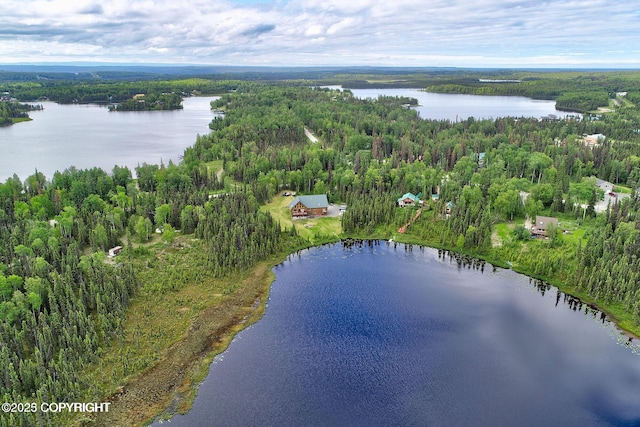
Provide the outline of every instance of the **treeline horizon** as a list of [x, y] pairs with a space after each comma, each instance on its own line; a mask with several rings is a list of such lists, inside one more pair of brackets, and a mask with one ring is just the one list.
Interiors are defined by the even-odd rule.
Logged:
[[221, 85], [221, 81], [254, 81], [306, 85], [341, 85], [345, 88], [419, 88], [434, 92], [491, 95], [524, 96], [536, 99], [556, 99], [560, 110], [585, 112], [607, 104], [607, 99], [617, 92], [637, 90], [640, 78], [636, 72], [629, 70], [565, 69], [530, 69], [426, 67], [299, 67], [164, 67], [87, 67], [43, 66], [42, 71], [2, 71], [0, 65], [0, 89], [11, 92], [19, 101], [33, 101], [43, 97], [61, 103], [79, 102], [116, 103], [131, 99], [142, 88], [157, 95], [172, 91], [187, 96], [194, 91], [206, 94], [219, 94], [235, 88]]

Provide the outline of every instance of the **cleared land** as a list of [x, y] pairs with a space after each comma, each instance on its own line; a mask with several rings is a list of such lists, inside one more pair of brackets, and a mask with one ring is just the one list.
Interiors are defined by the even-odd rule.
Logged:
[[280, 222], [283, 229], [290, 229], [294, 224], [299, 235], [314, 244], [331, 239], [338, 240], [342, 232], [341, 219], [337, 214], [337, 208], [334, 206], [330, 206], [330, 214], [333, 210], [335, 216], [330, 216], [292, 220], [289, 208], [289, 204], [294, 200], [295, 196], [286, 196], [276, 195], [270, 202], [260, 208], [270, 212], [274, 219]]

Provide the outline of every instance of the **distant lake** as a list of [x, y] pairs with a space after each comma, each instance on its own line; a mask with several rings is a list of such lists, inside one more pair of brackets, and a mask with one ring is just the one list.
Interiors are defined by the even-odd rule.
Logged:
[[[209, 103], [218, 97], [190, 97], [183, 101], [184, 110], [143, 112], [108, 112], [106, 107], [93, 104], [81, 104], [61, 105], [51, 102], [41, 102], [45, 110], [29, 112], [33, 121], [0, 128], [0, 182], [16, 173], [23, 181], [37, 169], [51, 179], [55, 171], [62, 171], [71, 166], [78, 168], [100, 167], [109, 173], [115, 165], [130, 167], [131, 171], [140, 163], [178, 162], [186, 147], [194, 145], [197, 135], [209, 133], [208, 125], [215, 115], [210, 109]], [[470, 116], [477, 118], [492, 118], [508, 116], [540, 117], [552, 114], [562, 117], [570, 113], [556, 112], [554, 101], [542, 101], [519, 97], [458, 95], [428, 93], [414, 89], [353, 89], [355, 96], [362, 98], [376, 98], [380, 95], [412, 97], [418, 99], [420, 106], [415, 107], [422, 118], [455, 120], [464, 120]]]
[[195, 143], [197, 135], [210, 133], [208, 126], [215, 115], [210, 108], [210, 102], [218, 97], [191, 97], [183, 99], [183, 110], [138, 112], [108, 112], [107, 107], [94, 104], [78, 104], [62, 105], [52, 102], [36, 102], [44, 106], [44, 110], [30, 112], [31, 121], [0, 128], [0, 182], [16, 173], [23, 181], [37, 170], [43, 173], [50, 181], [55, 171], [62, 171], [71, 166], [81, 169], [99, 167], [110, 173], [115, 165], [128, 166], [135, 175], [135, 166], [144, 162], [152, 164], [178, 162], [185, 149]]
[[376, 99], [379, 95], [390, 96], [400, 96], [416, 98], [420, 105], [412, 108], [417, 110], [421, 118], [439, 120], [462, 121], [470, 117], [478, 119], [494, 119], [500, 117], [533, 117], [538, 118], [552, 114], [558, 117], [564, 117], [568, 115], [580, 115], [576, 113], [569, 113], [555, 110], [555, 101], [541, 100], [512, 96], [484, 96], [430, 93], [415, 89], [400, 89], [350, 89], [356, 97], [363, 99], [371, 98]]
[[201, 385], [192, 410], [185, 415], [178, 415], [162, 425], [184, 426], [640, 426], [640, 350], [637, 341], [629, 341], [601, 313], [551, 287], [509, 270], [494, 269], [489, 264], [467, 263], [439, 250], [377, 242], [348, 246], [337, 244], [302, 251], [274, 268], [275, 273], [265, 317], [236, 336], [227, 351], [215, 358], [208, 376]]

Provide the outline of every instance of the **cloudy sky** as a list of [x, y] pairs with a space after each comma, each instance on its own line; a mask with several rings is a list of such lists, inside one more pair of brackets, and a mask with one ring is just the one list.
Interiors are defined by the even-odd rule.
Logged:
[[340, 65], [498, 67], [567, 67], [640, 68], [640, 2], [636, 0], [358, 0], [219, 0], [0, 0], [0, 63], [69, 62], [76, 61], [128, 63], [297, 66]]

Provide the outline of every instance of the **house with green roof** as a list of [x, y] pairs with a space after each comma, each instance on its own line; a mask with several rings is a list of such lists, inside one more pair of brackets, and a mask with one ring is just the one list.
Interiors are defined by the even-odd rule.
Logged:
[[415, 205], [420, 203], [420, 199], [421, 193], [418, 193], [418, 195], [413, 195], [415, 194], [408, 192], [410, 193], [406, 193], [401, 197], [397, 200], [398, 206], [402, 207], [411, 206]]
[[289, 208], [293, 218], [328, 215], [328, 200], [325, 194], [317, 195], [298, 196], [290, 203]]

